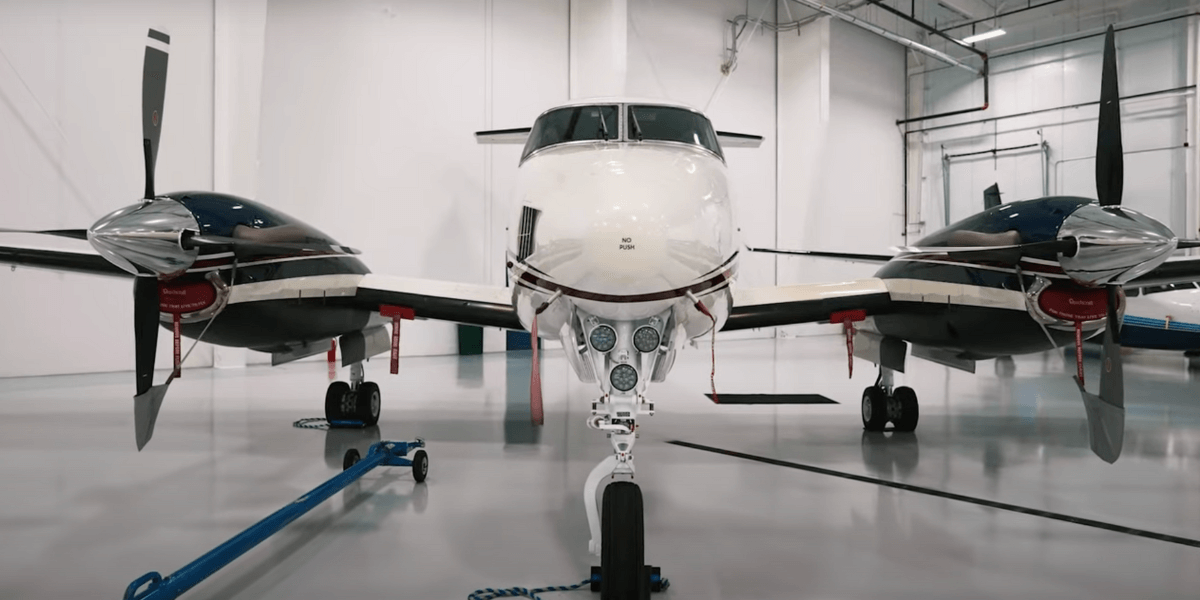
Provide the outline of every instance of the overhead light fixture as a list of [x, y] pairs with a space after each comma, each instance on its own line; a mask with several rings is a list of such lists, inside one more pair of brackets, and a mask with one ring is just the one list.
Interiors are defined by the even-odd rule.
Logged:
[[999, 28], [988, 31], [967, 37], [962, 40], [962, 43], [971, 44], [1004, 35], [1006, 31], [1000, 28]]

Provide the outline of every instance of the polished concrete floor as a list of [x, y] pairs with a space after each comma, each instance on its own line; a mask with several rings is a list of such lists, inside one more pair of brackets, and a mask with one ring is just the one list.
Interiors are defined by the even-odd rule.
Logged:
[[[838, 404], [786, 406], [715, 406], [708, 399], [708, 346], [682, 352], [669, 381], [650, 387], [659, 413], [645, 420], [636, 450], [638, 475], [646, 500], [647, 560], [673, 581], [664, 598], [954, 598], [1200, 598], [1200, 434], [1200, 380], [1177, 354], [1149, 353], [1127, 356], [1128, 418], [1124, 455], [1108, 466], [1088, 451], [1082, 405], [1061, 353], [1019, 357], [1007, 366], [984, 362], [975, 376], [914, 359], [897, 383], [913, 386], [921, 397], [921, 422], [916, 434], [863, 434], [857, 400], [876, 372], [861, 360], [849, 380], [840, 337], [717, 342], [716, 380], [719, 393], [820, 393]], [[387, 360], [372, 361], [367, 372], [383, 389], [384, 415], [377, 428], [356, 432], [295, 429], [294, 419], [321, 415], [326, 368], [314, 363], [230, 371], [190, 370], [172, 387], [150, 446], [134, 451], [130, 373], [0, 380], [0, 599], [119, 598], [130, 581], [152, 569], [168, 574], [341, 470], [342, 452], [381, 439], [426, 438], [431, 461], [428, 482], [415, 485], [408, 469], [377, 469], [187, 594], [184, 598], [462, 599], [478, 587], [577, 583], [592, 565], [581, 488], [592, 466], [609, 453], [608, 442], [583, 424], [593, 388], [575, 381], [560, 353], [550, 352], [544, 364], [547, 424], [537, 431], [528, 424], [528, 353], [404, 359], [399, 376], [386, 375]], [[742, 454], [733, 456], [675, 444], [674, 440]], [[593, 597], [579, 591], [546, 595], [549, 599]]]

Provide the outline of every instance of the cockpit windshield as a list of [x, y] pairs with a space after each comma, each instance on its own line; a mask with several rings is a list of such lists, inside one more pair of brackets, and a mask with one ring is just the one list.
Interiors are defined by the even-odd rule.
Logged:
[[619, 136], [619, 112], [617, 105], [591, 105], [589, 106], [572, 106], [550, 111], [544, 114], [537, 119], [531, 131], [523, 151], [523, 158], [544, 147], [567, 142], [601, 140], [616, 140]]
[[631, 105], [628, 110], [627, 129], [627, 138], [632, 141], [654, 140], [676, 142], [701, 146], [722, 157], [715, 133], [708, 119], [700, 114], [683, 108], [651, 105]]

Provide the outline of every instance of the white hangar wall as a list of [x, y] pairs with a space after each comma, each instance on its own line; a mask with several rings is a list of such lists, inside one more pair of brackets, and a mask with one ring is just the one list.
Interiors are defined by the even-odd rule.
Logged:
[[[582, 5], [552, 0], [520, 3], [462, 0], [434, 3], [197, 0], [166, 5], [130, 0], [121, 5], [13, 2], [3, 6], [0, 47], [14, 66], [0, 63], [0, 112], [5, 160], [0, 163], [0, 223], [27, 228], [85, 227], [109, 211], [138, 199], [143, 183], [137, 136], [143, 38], [148, 26], [164, 26], [172, 33], [171, 68], [157, 182], [162, 190], [211, 189], [256, 198], [363, 250], [366, 263], [379, 273], [503, 284], [506, 228], [519, 147], [476, 145], [475, 130], [526, 126], [543, 110], [570, 97], [572, 69], [579, 78], [583, 35], [616, 35], [617, 26], [588, 31]], [[798, 34], [754, 31], [742, 43], [737, 69], [724, 78], [719, 70], [729, 38], [727, 21], [742, 12], [769, 17], [774, 3], [670, 0], [625, 3], [609, 0], [607, 10], [625, 12], [624, 65], [624, 94], [669, 98], [706, 109], [718, 129], [764, 135], [761, 149], [730, 149], [727, 155], [743, 242], [754, 245], [879, 252], [900, 241], [901, 145], [892, 123], [903, 110], [903, 51], [889, 42], [843, 24], [817, 20]], [[133, 356], [128, 282], [20, 269], [0, 272], [0, 310], [16, 318], [0, 320], [0, 350], [0, 376], [130, 370]], [[871, 275], [872, 266], [744, 254], [740, 284], [751, 286]], [[453, 325], [423, 321], [406, 325], [402, 343], [406, 355], [455, 352]], [[71, 241], [11, 238], [13, 244], [74, 249]], [[189, 366], [213, 365], [215, 352], [202, 344]], [[246, 358], [218, 348], [215, 363], [237, 365]], [[160, 336], [159, 368], [170, 365], [169, 335]], [[489, 348], [503, 347], [498, 335], [489, 336]], [[771, 336], [771, 329], [738, 335]]]
[[[1094, 178], [1097, 106], [1059, 108], [1098, 100], [1103, 36], [1053, 43], [1100, 31], [1104, 21], [1096, 20], [1037, 32], [1037, 37], [1048, 41], [1031, 50], [1000, 50], [991, 61], [991, 107], [986, 111], [912, 126], [933, 130], [912, 134], [921, 151], [920, 181], [909, 181], [920, 198], [920, 213], [911, 215], [913, 240], [982, 209], [982, 191], [993, 183], [999, 183], [1004, 203], [1054, 194], [1096, 198]], [[1124, 204], [1163, 221], [1182, 237], [1196, 234], [1194, 90], [1189, 90], [1122, 102], [1122, 133], [1125, 153]], [[1196, 19], [1192, 17], [1129, 29], [1116, 33], [1120, 90], [1123, 97], [1180, 88], [1194, 84]], [[912, 85], [924, 89], [924, 115], [981, 105], [982, 82], [963, 70], [927, 63], [926, 72], [914, 75]], [[1121, 13], [1119, 27], [1172, 16], [1159, 13], [1138, 15], [1131, 6]], [[986, 151], [1000, 149], [994, 156]], [[1038, 146], [1045, 142], [1047, 153]]]
[[[829, 18], [821, 18], [802, 28], [799, 35], [782, 33], [778, 39], [778, 92], [779, 114], [777, 246], [782, 248], [884, 254], [903, 240], [903, 142], [895, 123], [905, 112], [905, 50], [901, 46], [860, 28]], [[794, 257], [769, 257], [778, 264], [778, 284], [845, 280], [871, 276], [879, 266], [825, 259]], [[825, 330], [809, 326], [793, 326], [781, 331], [796, 333]]]
[[[213, 183], [213, 4], [211, 0], [182, 0], [166, 3], [150, 0], [32, 2], [13, 0], [0, 3], [0, 169], [0, 223], [5, 227], [37, 229], [86, 228], [106, 213], [139, 201], [145, 188], [141, 144], [141, 79], [146, 36], [149, 27], [164, 28], [172, 37], [161, 146], [157, 160], [156, 183], [160, 191], [210, 188]], [[134, 363], [132, 324], [132, 284], [129, 280], [19, 268], [2, 268], [0, 280], [0, 377], [65, 373], [131, 370]], [[8, 234], [0, 244], [90, 252], [85, 241]], [[171, 338], [164, 330], [159, 336], [159, 367], [170, 368]], [[211, 351], [200, 348], [189, 362], [197, 366], [211, 365]]]

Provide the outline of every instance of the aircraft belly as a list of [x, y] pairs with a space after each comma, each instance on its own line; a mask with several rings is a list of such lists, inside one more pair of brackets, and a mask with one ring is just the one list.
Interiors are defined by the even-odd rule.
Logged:
[[[963, 358], [982, 359], [1041, 351], [1052, 348], [1045, 331], [1027, 312], [1007, 309], [955, 304], [902, 301], [897, 303], [895, 310], [887, 314], [875, 315], [875, 327], [882, 335], [900, 338], [915, 344], [960, 352]], [[1049, 335], [1055, 341], [1053, 348], [1073, 343], [1074, 333], [1048, 328]]]
[[[330, 305], [323, 299], [299, 300], [271, 300], [230, 304], [219, 313], [203, 336], [204, 342], [231, 347], [243, 347], [263, 351], [280, 351], [298, 343], [322, 340], [361, 330], [366, 327], [371, 315], [365, 310], [344, 306]], [[181, 326], [181, 335], [194, 339], [200, 335], [209, 321], [200, 321]], [[162, 326], [170, 331], [172, 325], [168, 323]]]

